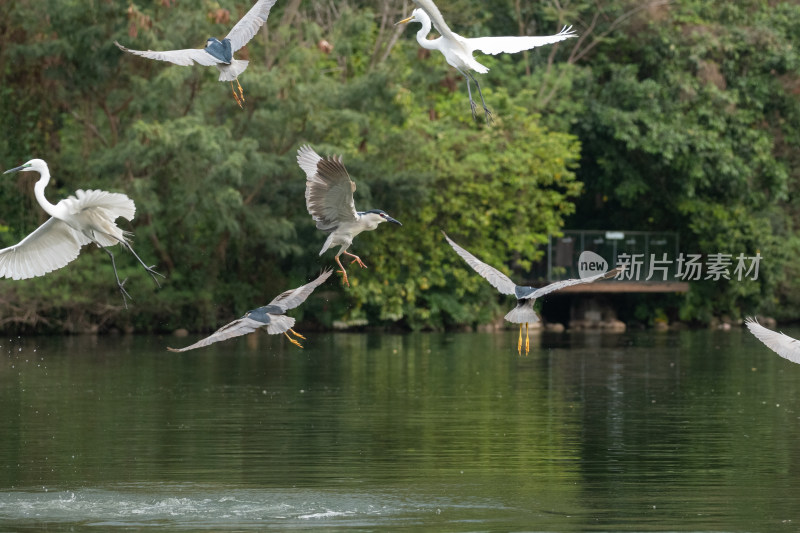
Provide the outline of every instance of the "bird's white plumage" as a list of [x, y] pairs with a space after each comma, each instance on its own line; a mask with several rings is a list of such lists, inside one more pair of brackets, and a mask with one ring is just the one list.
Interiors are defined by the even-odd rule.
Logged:
[[498, 270], [484, 263], [453, 241], [442, 231], [447, 241], [460, 257], [466, 261], [468, 265], [500, 292], [506, 295], [514, 295], [516, 284], [507, 276]]
[[52, 217], [17, 244], [0, 250], [0, 276], [17, 280], [41, 276], [65, 266], [78, 257], [82, 246], [91, 242], [84, 235], [76, 231], [64, 222]]
[[486, 54], [495, 55], [502, 53], [516, 53], [542, 46], [559, 42], [575, 36], [575, 34], [571, 27], [565, 27], [557, 34], [546, 36], [511, 36], [489, 37], [471, 38], [466, 40], [469, 47], [473, 50], [478, 50]]
[[280, 307], [284, 312], [298, 306], [306, 300], [314, 290], [327, 280], [332, 275], [332, 269], [325, 269], [316, 279], [309, 283], [297, 288], [285, 291], [271, 301], [268, 305], [274, 305]]
[[195, 63], [205, 66], [214, 66], [222, 63], [221, 61], [202, 49], [186, 49], [162, 51], [145, 50], [147, 51], [130, 49], [115, 41], [116, 46], [122, 50], [132, 54], [150, 59], [169, 62], [181, 66], [190, 66]]
[[459, 35], [455, 34], [446, 23], [441, 13], [436, 5], [430, 0], [413, 0], [416, 5], [426, 13], [441, 36], [447, 39], [454, 40], [464, 39]]
[[231, 30], [226, 37], [231, 41], [231, 47], [233, 52], [238, 51], [253, 38], [260, 28], [267, 20], [272, 6], [275, 4], [276, 0], [258, 0], [256, 3]]
[[269, 321], [265, 323], [250, 317], [252, 313], [259, 311], [263, 312], [262, 308], [253, 309], [240, 318], [231, 322], [220, 328], [209, 336], [189, 346], [180, 349], [168, 348], [171, 352], [183, 352], [206, 346], [218, 342], [248, 334], [260, 328], [265, 328], [268, 334], [278, 334], [286, 332], [294, 326], [296, 319], [280, 314], [286, 311], [296, 307], [305, 301], [315, 289], [327, 280], [332, 273], [332, 269], [326, 269], [313, 281], [300, 287], [286, 291], [272, 300], [268, 306], [276, 306], [280, 308], [280, 312], [268, 312]]
[[[214, 343], [245, 335], [265, 326], [264, 323], [248, 318], [245, 316], [229, 323], [219, 329], [207, 337], [189, 346], [182, 348], [168, 348], [169, 351], [176, 352], [183, 352], [207, 346]], [[290, 328], [294, 324], [294, 319], [289, 317], [282, 317], [287, 318], [291, 321]]]
[[359, 218], [354, 205], [353, 194], [356, 188], [355, 184], [350, 178], [340, 158], [335, 156], [324, 160], [309, 145], [304, 145], [298, 151], [297, 162], [307, 175], [305, 195], [307, 209], [316, 223], [317, 228], [324, 231], [332, 231], [343, 224], [356, 222]]
[[761, 325], [752, 318], [747, 318], [744, 323], [753, 335], [769, 348], [785, 359], [800, 364], [800, 341], [782, 333], [771, 330]]
[[603, 279], [608, 279], [617, 276], [620, 271], [620, 267], [617, 267], [608, 272], [584, 278], [576, 279], [570, 279], [554, 282], [538, 289], [523, 298], [528, 299], [536, 299], [548, 294], [565, 288], [571, 286], [590, 283]]

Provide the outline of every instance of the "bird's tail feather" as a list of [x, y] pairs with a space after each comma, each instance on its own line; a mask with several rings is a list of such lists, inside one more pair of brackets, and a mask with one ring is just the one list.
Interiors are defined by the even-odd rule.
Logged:
[[249, 61], [247, 60], [233, 60], [229, 65], [223, 64], [218, 64], [216, 65], [220, 72], [219, 81], [235, 81], [240, 74], [248, 67]]
[[294, 326], [295, 322], [294, 318], [283, 315], [274, 315], [270, 314], [270, 321], [267, 325], [267, 334], [278, 334], [287, 331]]

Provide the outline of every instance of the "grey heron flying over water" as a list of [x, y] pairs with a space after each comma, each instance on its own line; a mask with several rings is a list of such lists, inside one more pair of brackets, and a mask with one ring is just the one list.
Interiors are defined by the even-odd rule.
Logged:
[[321, 157], [307, 144], [298, 149], [297, 162], [307, 177], [305, 194], [307, 210], [314, 220], [317, 228], [330, 233], [321, 250], [319, 256], [333, 246], [341, 246], [335, 257], [343, 277], [343, 284], [350, 286], [346, 271], [340, 260], [341, 253], [349, 256], [363, 268], [367, 267], [359, 257], [347, 251], [355, 236], [362, 232], [376, 229], [380, 223], [389, 222], [402, 226], [402, 224], [380, 209], [375, 209], [362, 212], [356, 211], [353, 196], [356, 186], [349, 176], [341, 158], [335, 156], [325, 159]]
[[178, 349], [167, 347], [170, 352], [182, 352], [202, 347], [232, 338], [248, 334], [260, 328], [265, 328], [268, 334], [273, 335], [283, 333], [290, 342], [301, 348], [301, 344], [286, 332], [290, 332], [301, 339], [306, 339], [292, 329], [295, 323], [295, 318], [285, 316], [285, 312], [300, 305], [311, 295], [313, 291], [330, 277], [332, 270], [328, 269], [323, 272], [313, 281], [300, 287], [285, 291], [274, 299], [267, 305], [248, 311], [240, 318], [222, 327], [211, 335], [189, 346]]
[[131, 252], [159, 287], [157, 276], [163, 276], [144, 263], [132, 248], [125, 232], [116, 225], [115, 221], [119, 216], [130, 221], [135, 215], [135, 205], [133, 201], [122, 193], [113, 193], [100, 190], [77, 190], [75, 195], [64, 199], [53, 205], [45, 198], [44, 191], [50, 179], [50, 173], [46, 162], [40, 159], [33, 159], [20, 166], [7, 170], [4, 174], [18, 171], [39, 173], [40, 177], [34, 186], [35, 199], [51, 218], [17, 244], [0, 250], [0, 276], [17, 280], [41, 276], [63, 267], [77, 258], [83, 245], [94, 243], [108, 254], [111, 259], [117, 284], [126, 307], [129, 296], [117, 273], [114, 256], [108, 247], [119, 244]]
[[528, 323], [537, 323], [539, 319], [532, 306], [536, 299], [569, 286], [587, 283], [616, 276], [621, 270], [620, 266], [608, 272], [581, 279], [569, 279], [555, 282], [540, 288], [517, 285], [503, 273], [479, 260], [467, 251], [459, 246], [443, 232], [445, 239], [456, 252], [467, 264], [501, 293], [507, 295], [514, 295], [517, 299], [517, 306], [503, 317], [509, 322], [520, 324], [518, 351], [521, 355], [522, 343], [522, 327], [524, 323], [526, 334], [525, 351], [527, 356], [529, 352]]
[[[470, 79], [475, 83], [480, 96], [487, 121], [491, 120], [491, 112], [486, 105], [479, 83], [470, 71], [486, 74], [489, 69], [477, 61], [472, 54], [476, 50], [493, 55], [504, 53], [516, 53], [544, 45], [556, 43], [575, 36], [571, 26], [565, 27], [557, 34], [546, 36], [512, 36], [465, 38], [452, 31], [445, 22], [439, 10], [432, 0], [414, 0], [418, 8], [413, 11], [411, 16], [395, 24], [405, 24], [418, 21], [422, 26], [415, 36], [418, 42], [424, 49], [441, 51], [446, 61], [463, 75], [467, 84], [469, 100], [473, 117], [476, 118], [476, 105], [471, 96]], [[431, 30], [431, 24], [440, 34], [439, 38], [428, 40], [427, 36]]]
[[[205, 49], [186, 49], [162, 51], [148, 51], [133, 50], [125, 47], [115, 41], [116, 45], [122, 50], [129, 53], [156, 60], [166, 61], [183, 66], [189, 66], [195, 63], [205, 66], [215, 66], [220, 72], [219, 81], [229, 81], [237, 104], [241, 107], [244, 101], [243, 90], [238, 81], [238, 77], [248, 66], [249, 61], [233, 59], [233, 54], [247, 44], [255, 35], [268, 18], [270, 11], [276, 0], [259, 0], [231, 30], [225, 38], [221, 41], [214, 37], [208, 38]], [[233, 81], [237, 83], [239, 95], [233, 87]]]

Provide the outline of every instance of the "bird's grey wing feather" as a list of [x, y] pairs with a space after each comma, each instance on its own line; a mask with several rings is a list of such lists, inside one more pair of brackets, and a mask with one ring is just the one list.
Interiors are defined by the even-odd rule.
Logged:
[[466, 261], [469, 266], [488, 281], [494, 287], [503, 294], [514, 295], [516, 284], [503, 273], [477, 259], [477, 258], [459, 246], [454, 242], [443, 232], [447, 241], [460, 257]]
[[484, 53], [494, 55], [502, 53], [515, 53], [541, 46], [558, 42], [577, 36], [570, 26], [563, 29], [557, 34], [546, 36], [509, 36], [472, 38], [466, 39], [467, 45], [473, 50], [479, 50]]
[[150, 50], [144, 51], [130, 49], [123, 46], [115, 40], [115, 44], [122, 50], [129, 53], [151, 59], [170, 62], [182, 66], [189, 66], [195, 63], [205, 66], [212, 66], [223, 62], [201, 49], [189, 49], [162, 51], [154, 51]]
[[593, 276], [581, 279], [569, 279], [555, 282], [540, 288], [523, 297], [523, 299], [535, 299], [570, 286], [595, 282], [602, 279], [608, 279], [618, 275], [622, 268], [618, 267], [607, 272]]
[[275, 305], [281, 308], [283, 312], [298, 306], [306, 300], [316, 288], [326, 281], [332, 273], [332, 269], [326, 269], [313, 281], [300, 287], [286, 291], [281, 294], [271, 301], [268, 305]]
[[305, 196], [307, 209], [316, 223], [317, 228], [323, 230], [332, 230], [343, 223], [356, 221], [358, 216], [354, 204], [353, 193], [356, 188], [355, 184], [350, 178], [340, 158], [335, 156], [327, 159], [322, 158], [306, 145], [298, 151], [298, 163], [305, 172], [307, 177]]
[[265, 325], [264, 323], [246, 317], [242, 317], [225, 325], [209, 336], [189, 346], [178, 349], [167, 347], [168, 350], [174, 352], [182, 352], [206, 346], [218, 342], [248, 334]]
[[55, 218], [50, 218], [16, 245], [0, 250], [0, 277], [11, 278], [15, 280], [41, 276], [63, 267], [78, 257], [81, 247], [90, 242], [87, 237], [76, 231], [64, 222]]
[[800, 364], [800, 341], [782, 333], [771, 330], [761, 325], [752, 318], [746, 318], [745, 324], [752, 334], [768, 347], [782, 357], [792, 362]]
[[432, 0], [413, 0], [415, 4], [426, 12], [430, 18], [436, 30], [444, 37], [458, 41], [462, 38], [453, 32], [445, 22], [441, 13]]
[[226, 38], [231, 41], [232, 52], [239, 50], [253, 38], [260, 28], [266, 22], [272, 6], [275, 4], [276, 0], [258, 0], [256, 3], [231, 30]]

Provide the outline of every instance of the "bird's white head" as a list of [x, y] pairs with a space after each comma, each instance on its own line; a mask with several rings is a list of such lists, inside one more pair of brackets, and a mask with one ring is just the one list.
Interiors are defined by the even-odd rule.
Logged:
[[429, 20], [429, 18], [425, 12], [421, 8], [417, 8], [412, 11], [411, 16], [398, 22], [394, 25], [407, 24], [411, 22], [416, 22], [423, 23], [424, 20]]
[[5, 171], [4, 174], [20, 171], [24, 172], [27, 171], [35, 171], [40, 173], [44, 173], [48, 171], [47, 165], [45, 161], [40, 159], [33, 159], [20, 166]]

